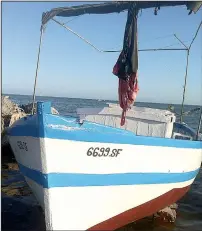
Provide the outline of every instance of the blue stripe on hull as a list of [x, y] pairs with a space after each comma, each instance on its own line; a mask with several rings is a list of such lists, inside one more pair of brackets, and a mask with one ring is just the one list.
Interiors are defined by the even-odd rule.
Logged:
[[86, 130], [86, 131], [81, 130], [79, 131], [69, 132], [68, 135], [65, 131], [50, 129], [46, 129], [46, 137], [49, 138], [58, 139], [69, 140], [87, 142], [111, 143], [120, 144], [142, 145], [149, 146], [171, 147], [180, 148], [186, 148], [201, 149], [202, 147], [202, 143], [193, 141], [188, 141], [171, 139], [161, 138], [151, 137], [137, 136], [133, 134], [133, 135], [120, 134], [112, 133], [110, 134], [93, 131]]
[[76, 187], [99, 186], [109, 186], [130, 185], [134, 185], [157, 184], [162, 184], [175, 183], [187, 181], [192, 179], [196, 177], [196, 176], [199, 171], [199, 169], [193, 171], [181, 173], [130, 173], [108, 174], [93, 174], [71, 173], [54, 173], [44, 174], [38, 171], [29, 168], [19, 164], [22, 174], [27, 177], [31, 179], [37, 183], [45, 188], [62, 187]]
[[[71, 118], [60, 116], [53, 115], [49, 114], [45, 114], [42, 118], [36, 115], [27, 117], [26, 119], [22, 119], [18, 121], [10, 128], [8, 132], [10, 136], [29, 136], [33, 137], [46, 138], [67, 140], [87, 142], [111, 143], [118, 144], [123, 144], [140, 145], [151, 146], [168, 147], [183, 148], [202, 149], [202, 142], [198, 141], [177, 140], [173, 139], [152, 137], [137, 136], [133, 133], [125, 130], [92, 123], [86, 121], [82, 126], [77, 123], [75, 118]], [[73, 130], [66, 130], [61, 126], [65, 126]], [[51, 127], [49, 125], [60, 126], [56, 128]], [[41, 119], [43, 121], [41, 124]]]

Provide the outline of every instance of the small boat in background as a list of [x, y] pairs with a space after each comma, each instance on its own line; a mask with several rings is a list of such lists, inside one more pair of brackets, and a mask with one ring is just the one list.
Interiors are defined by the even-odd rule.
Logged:
[[[156, 109], [133, 107], [127, 112], [125, 125], [120, 127], [120, 120], [122, 116], [122, 110], [116, 105], [100, 108], [81, 108], [77, 110], [77, 116], [71, 117], [51, 113], [51, 102], [37, 102], [36, 114], [33, 107], [33, 113], [15, 122], [8, 130], [8, 139], [20, 168], [28, 184], [45, 212], [46, 230], [114, 230], [132, 222], [153, 214], [159, 210], [179, 200], [189, 189], [198, 174], [202, 160], [202, 142], [198, 140], [198, 133], [188, 128], [183, 123], [177, 124], [175, 120], [175, 114], [169, 111]], [[51, 19], [64, 27], [69, 28], [52, 17], [58, 16], [67, 17], [90, 13], [107, 13], [120, 12], [124, 10], [130, 10], [128, 21], [133, 16], [131, 8], [136, 10], [162, 6], [187, 5], [191, 11], [197, 11], [199, 3], [178, 2], [131, 2], [110, 2], [97, 4], [57, 8], [43, 14], [41, 32], [40, 47], [45, 25]], [[184, 132], [190, 138], [186, 140]], [[35, 99], [35, 91], [34, 89], [33, 106]], [[38, 54], [37, 68], [39, 60]]]

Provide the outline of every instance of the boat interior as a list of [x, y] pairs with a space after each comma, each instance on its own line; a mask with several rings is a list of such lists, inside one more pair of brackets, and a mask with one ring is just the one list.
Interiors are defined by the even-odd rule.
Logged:
[[121, 117], [122, 110], [118, 104], [109, 104], [103, 107], [97, 108], [89, 108], [91, 107], [77, 109], [77, 115], [80, 125], [85, 121], [87, 121], [112, 127], [124, 129], [132, 132], [139, 136], [145, 136], [167, 138], [173, 139], [190, 140], [202, 140], [202, 136], [200, 133], [197, 138], [197, 131], [191, 128], [185, 123], [176, 122], [176, 114], [168, 110], [156, 109], [152, 108], [132, 106], [132, 108], [127, 111], [125, 125], [123, 126], [120, 125]]

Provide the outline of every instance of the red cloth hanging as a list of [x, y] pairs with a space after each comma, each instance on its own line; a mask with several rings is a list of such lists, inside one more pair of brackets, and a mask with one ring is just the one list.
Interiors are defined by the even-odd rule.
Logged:
[[125, 123], [126, 111], [131, 108], [136, 98], [138, 90], [139, 90], [138, 85], [137, 74], [134, 73], [128, 80], [119, 79], [119, 91], [118, 89], [119, 97], [119, 102], [120, 106], [123, 110], [121, 118], [121, 125], [122, 127]]
[[132, 2], [128, 10], [128, 14], [125, 31], [123, 49], [113, 69], [113, 74], [119, 77], [119, 86], [118, 90], [119, 96], [119, 102], [120, 106], [123, 110], [121, 120], [121, 125], [122, 127], [125, 123], [126, 111], [131, 108], [136, 98], [138, 90], [139, 90], [138, 85], [137, 73], [138, 67], [138, 60], [137, 27], [137, 22], [138, 8], [136, 2]]

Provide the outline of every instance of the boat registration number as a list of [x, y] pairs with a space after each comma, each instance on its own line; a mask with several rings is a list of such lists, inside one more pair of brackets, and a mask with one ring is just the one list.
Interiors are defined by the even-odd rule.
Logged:
[[107, 148], [101, 147], [90, 147], [87, 151], [87, 156], [98, 157], [118, 157], [118, 155], [120, 155], [123, 150], [121, 149], [110, 149], [108, 146]]
[[23, 150], [28, 151], [27, 145], [26, 142], [18, 141], [17, 140], [17, 144], [19, 148], [19, 149]]

